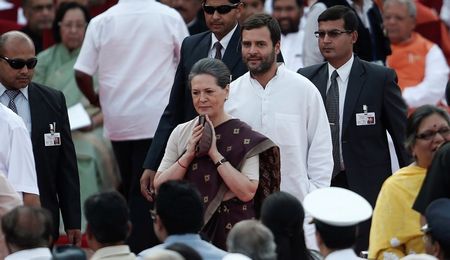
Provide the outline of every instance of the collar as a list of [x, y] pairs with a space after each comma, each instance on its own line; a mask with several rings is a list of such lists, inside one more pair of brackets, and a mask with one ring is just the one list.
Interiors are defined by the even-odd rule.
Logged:
[[212, 38], [210, 49], [211, 51], [214, 47], [214, 45], [218, 40], [222, 46], [224, 50], [226, 50], [229, 43], [236, 29], [237, 29], [238, 23], [237, 23], [235, 27], [219, 41], [213, 32], [212, 34], [211, 32], [211, 40]]
[[115, 256], [123, 255], [127, 255], [131, 254], [131, 252], [128, 245], [119, 245], [117, 246], [110, 246], [101, 248], [97, 250], [91, 258], [92, 260], [105, 258]]
[[[28, 99], [28, 85], [24, 88], [20, 89], [20, 91], [26, 99], [27, 101]], [[4, 94], [5, 90], [7, 90], [5, 86], [1, 83], [0, 84], [0, 96]]]
[[12, 254], [8, 255], [5, 259], [6, 260], [12, 260], [31, 259], [43, 259], [48, 258], [46, 259], [51, 259], [52, 255], [49, 249], [50, 248], [43, 247], [39, 247], [41, 248], [36, 248], [18, 251]]
[[325, 260], [330, 260], [337, 259], [335, 260], [342, 259], [360, 259], [351, 248], [349, 248], [347, 249], [337, 250], [332, 252], [325, 257]]
[[346, 82], [349, 76], [352, 66], [354, 59], [354, 55], [352, 54], [351, 58], [344, 64], [339, 68], [337, 69], [333, 67], [329, 62], [328, 65], [328, 80], [331, 76], [333, 71], [336, 69], [340, 79], [344, 82]]
[[165, 239], [164, 244], [170, 243], [174, 243], [180, 241], [186, 241], [201, 240], [201, 238], [199, 234], [190, 233], [188, 234], [176, 234], [170, 235]]

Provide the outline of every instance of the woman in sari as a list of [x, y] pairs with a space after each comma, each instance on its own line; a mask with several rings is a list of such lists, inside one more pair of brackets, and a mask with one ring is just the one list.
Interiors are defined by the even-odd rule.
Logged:
[[420, 214], [412, 209], [413, 204], [421, 187], [426, 174], [427, 169], [430, 165], [436, 150], [445, 142], [450, 140], [450, 123], [448, 114], [443, 110], [434, 106], [426, 105], [416, 109], [408, 118], [407, 131], [407, 146], [416, 160], [412, 164], [397, 171], [385, 181], [379, 194], [375, 207], [372, 220], [369, 249], [369, 259], [399, 259], [409, 254], [417, 254], [425, 252], [424, 248], [423, 235], [420, 229]]
[[[82, 202], [90, 195], [104, 188], [116, 187], [118, 181], [114, 174], [116, 171], [115, 164], [109, 142], [103, 138], [102, 115], [99, 109], [90, 105], [79, 90], [75, 80], [73, 67], [78, 56], [84, 37], [87, 24], [89, 21], [89, 16], [88, 12], [84, 6], [73, 2], [61, 4], [57, 11], [53, 25], [53, 29], [54, 37], [57, 43], [50, 48], [38, 54], [38, 63], [35, 69], [33, 81], [40, 83], [59, 90], [64, 93], [68, 107], [81, 103], [91, 117], [91, 125], [83, 129], [72, 131], [72, 136], [76, 151], [78, 168], [80, 177], [80, 189]], [[81, 227], [85, 227], [85, 222], [83, 218]]]
[[204, 132], [205, 127], [200, 124], [198, 118], [179, 125], [174, 129], [169, 139], [164, 156], [155, 176], [154, 183], [157, 189], [163, 182], [170, 180], [185, 179], [194, 183], [201, 193], [205, 205], [203, 234], [214, 244], [220, 248], [225, 249], [226, 236], [234, 224], [242, 220], [253, 218], [258, 210], [259, 201], [274, 191], [279, 190], [279, 173], [280, 169], [278, 149], [270, 139], [254, 131], [245, 123], [232, 117], [224, 111], [224, 103], [228, 97], [230, 78], [230, 72], [224, 63], [219, 60], [207, 58], [199, 61], [193, 66], [189, 79], [194, 106], [198, 114], [205, 115], [207, 122], [212, 127], [212, 140], [211, 145], [205, 156], [196, 157], [196, 147]]

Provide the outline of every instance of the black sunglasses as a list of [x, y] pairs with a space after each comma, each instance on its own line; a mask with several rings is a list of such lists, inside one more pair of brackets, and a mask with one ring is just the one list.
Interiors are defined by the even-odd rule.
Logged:
[[236, 9], [238, 7], [239, 3], [235, 3], [237, 4], [228, 5], [212, 6], [210, 6], [203, 4], [203, 10], [208, 14], [214, 14], [216, 10], [219, 14], [225, 14], [229, 13], [232, 9]]
[[21, 69], [25, 66], [27, 66], [28, 69], [32, 69], [36, 66], [37, 62], [37, 58], [36, 57], [28, 59], [29, 60], [19, 59], [10, 59], [6, 57], [2, 56], [0, 56], [0, 58], [4, 60], [8, 63], [11, 68], [16, 69]]

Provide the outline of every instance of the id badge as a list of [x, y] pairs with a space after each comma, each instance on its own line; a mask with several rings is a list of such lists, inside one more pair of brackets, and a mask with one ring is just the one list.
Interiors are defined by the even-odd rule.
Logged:
[[356, 116], [356, 125], [359, 126], [375, 125], [376, 124], [375, 117], [375, 113], [373, 112], [369, 112], [371, 113], [357, 113]]
[[61, 142], [60, 133], [46, 133], [48, 134], [44, 134], [44, 140], [45, 146], [60, 146], [61, 144]]

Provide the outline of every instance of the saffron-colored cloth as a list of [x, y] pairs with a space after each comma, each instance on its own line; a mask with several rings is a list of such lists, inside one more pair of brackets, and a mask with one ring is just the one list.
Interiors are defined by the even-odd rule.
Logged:
[[396, 71], [398, 78], [398, 83], [403, 92], [406, 87], [418, 85], [424, 78], [425, 74], [426, 56], [433, 45], [433, 43], [427, 40], [419, 34], [413, 33], [410, 40], [406, 42], [397, 44], [391, 44], [392, 55], [388, 56], [387, 61], [388, 66], [392, 68]]
[[423, 234], [420, 230], [420, 214], [412, 209], [412, 207], [426, 174], [426, 169], [415, 165], [410, 165], [399, 170], [386, 180], [382, 187], [377, 200], [373, 214], [369, 247], [369, 259], [399, 259], [404, 256], [409, 254], [425, 252], [423, 239]]

